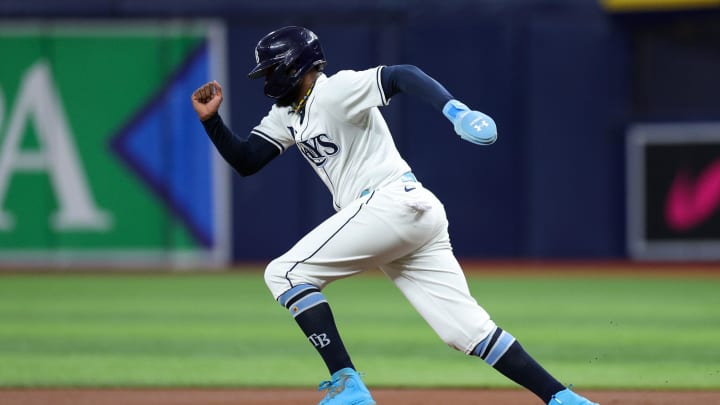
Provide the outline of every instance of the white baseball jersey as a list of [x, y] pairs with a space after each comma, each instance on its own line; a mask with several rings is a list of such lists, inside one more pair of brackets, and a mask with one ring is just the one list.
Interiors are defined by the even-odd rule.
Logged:
[[411, 175], [405, 175], [411, 169], [399, 154], [378, 107], [388, 103], [380, 82], [381, 67], [363, 71], [342, 71], [330, 77], [320, 76], [306, 102], [304, 115], [291, 112], [289, 107], [272, 107], [269, 113], [251, 132], [274, 144], [282, 152], [291, 145], [296, 144], [332, 193], [335, 207], [338, 212], [313, 229], [284, 254], [271, 262], [265, 270], [265, 281], [276, 299], [294, 286], [307, 284], [322, 288], [332, 281], [373, 268], [380, 268], [395, 284], [444, 341], [452, 347], [468, 353], [495, 328], [495, 324], [470, 294], [462, 269], [452, 253], [444, 207], [436, 197]]
[[378, 108], [388, 104], [380, 80], [382, 66], [364, 71], [342, 71], [328, 78], [323, 74], [319, 76], [310, 95], [306, 101], [303, 114], [293, 113], [290, 107], [273, 106], [271, 110], [251, 132], [273, 143], [282, 153], [293, 144], [297, 146], [331, 192], [335, 209], [339, 210], [358, 198], [364, 190], [374, 190], [399, 178], [411, 169], [397, 151], [390, 132]]

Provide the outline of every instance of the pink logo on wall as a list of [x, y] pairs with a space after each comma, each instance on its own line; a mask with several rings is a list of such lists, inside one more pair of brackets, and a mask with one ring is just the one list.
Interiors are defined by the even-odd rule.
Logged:
[[668, 226], [675, 231], [681, 232], [690, 230], [700, 225], [720, 209], [720, 158], [718, 158], [699, 174], [696, 179], [692, 178], [688, 170], [682, 170], [676, 174], [666, 199], [665, 210], [665, 219]]

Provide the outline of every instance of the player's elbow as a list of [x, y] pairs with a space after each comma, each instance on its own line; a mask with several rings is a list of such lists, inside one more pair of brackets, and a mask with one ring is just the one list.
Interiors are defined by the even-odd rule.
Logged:
[[242, 177], [247, 177], [252, 175], [256, 173], [260, 170], [260, 167], [249, 166], [243, 165], [239, 165], [235, 166], [236, 165], [233, 166], [236, 172], [237, 173]]

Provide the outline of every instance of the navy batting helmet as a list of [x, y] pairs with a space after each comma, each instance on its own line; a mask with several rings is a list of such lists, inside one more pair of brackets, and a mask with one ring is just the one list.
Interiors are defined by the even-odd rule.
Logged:
[[315, 66], [322, 70], [326, 62], [318, 37], [311, 31], [305, 28], [296, 26], [288, 26], [274, 31], [268, 34], [259, 41], [255, 49], [256, 65], [247, 76], [254, 79], [266, 76], [264, 92], [270, 98], [279, 99], [288, 94], [294, 87], [298, 85], [303, 75]]

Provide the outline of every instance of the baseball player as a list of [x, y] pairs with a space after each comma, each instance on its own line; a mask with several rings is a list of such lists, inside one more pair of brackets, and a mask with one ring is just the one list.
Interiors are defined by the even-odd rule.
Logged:
[[496, 124], [489, 116], [471, 109], [453, 97], [444, 87], [417, 68], [409, 65], [381, 66], [362, 71], [343, 70], [329, 77], [322, 73], [326, 60], [317, 36], [307, 28], [292, 26], [273, 31], [261, 39], [255, 49], [256, 65], [249, 73], [250, 78], [264, 78], [264, 93], [276, 102], [246, 139], [236, 136], [224, 124], [217, 112], [224, 95], [218, 82], [206, 83], [192, 94], [192, 103], [208, 135], [226, 161], [242, 176], [252, 175], [292, 146], [296, 146], [330, 191], [336, 213], [307, 234], [288, 251], [267, 265], [264, 278], [274, 298], [287, 309], [325, 362], [331, 378], [318, 388], [327, 392], [320, 405], [368, 405], [376, 403], [361, 379], [340, 337], [329, 304], [321, 290], [330, 282], [359, 273], [368, 268], [380, 268], [398, 288], [444, 342], [465, 354], [479, 357], [507, 377], [530, 390], [549, 405], [589, 405], [594, 404], [565, 387], [533, 360], [510, 333], [500, 328], [470, 294], [464, 274], [451, 249], [444, 206], [416, 177], [398, 152], [378, 107], [387, 105], [393, 96], [403, 93], [423, 100], [447, 118], [462, 139], [478, 145], [491, 145], [497, 138]]

